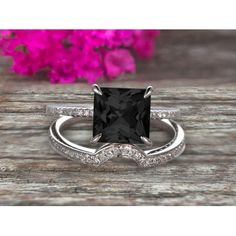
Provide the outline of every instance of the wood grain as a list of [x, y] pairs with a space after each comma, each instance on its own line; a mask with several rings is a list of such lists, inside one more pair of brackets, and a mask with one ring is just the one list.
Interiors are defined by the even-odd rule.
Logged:
[[[102, 85], [130, 87], [141, 87], [151, 84], [156, 88], [151, 102], [156, 105], [182, 108], [182, 115], [179, 120], [186, 131], [187, 143], [186, 151], [180, 158], [158, 168], [142, 169], [137, 168], [133, 163], [118, 160], [107, 163], [99, 168], [91, 168], [66, 160], [55, 153], [50, 149], [47, 139], [47, 130], [51, 119], [44, 114], [46, 104], [54, 102], [65, 102], [84, 103], [91, 102], [90, 87], [81, 81], [72, 85], [50, 85], [45, 78], [34, 80], [14, 75], [7, 69], [10, 63], [8, 59], [0, 58], [0, 205], [236, 205], [236, 74], [235, 31], [162, 31], [161, 35], [157, 42], [157, 53], [152, 61], [146, 62], [139, 62], [137, 74], [122, 77], [116, 80], [111, 84], [105, 80], [101, 81]], [[91, 135], [91, 121], [82, 121], [76, 128], [68, 130], [68, 135], [78, 142], [85, 142]], [[162, 135], [154, 130], [152, 135]]]

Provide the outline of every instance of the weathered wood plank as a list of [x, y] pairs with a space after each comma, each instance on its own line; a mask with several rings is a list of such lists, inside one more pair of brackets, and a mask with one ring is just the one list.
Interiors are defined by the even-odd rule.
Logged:
[[138, 170], [134, 168], [129, 169], [125, 169], [112, 165], [97, 170], [84, 168], [73, 165], [67, 161], [26, 161], [11, 161], [5, 160], [5, 165], [10, 167], [3, 169], [0, 176], [5, 181], [0, 184], [1, 204], [38, 204], [43, 205], [54, 204], [73, 205], [77, 204], [82, 205], [148, 205], [146, 204], [184, 205], [213, 204], [211, 205], [231, 204], [235, 204], [236, 197], [235, 170], [236, 167], [234, 161], [219, 164], [212, 162], [204, 162], [204, 164], [188, 161], [183, 161], [178, 166], [173, 161], [168, 168], [166, 166], [144, 170]]
[[[89, 85], [80, 82], [72, 85], [51, 85], [43, 78], [39, 81], [35, 81], [12, 74], [7, 68], [10, 60], [0, 58], [0, 205], [236, 205], [236, 199], [236, 69], [236, 58], [235, 49], [236, 31], [164, 31], [157, 42], [157, 53], [152, 61], [139, 63], [136, 75], [125, 76], [111, 83], [102, 80], [102, 85], [130, 87], [142, 87], [152, 84], [156, 89], [152, 99], [152, 105], [177, 107], [183, 110], [183, 115], [178, 119], [186, 130], [187, 146], [185, 153], [178, 159], [157, 168], [145, 169], [138, 169], [134, 163], [118, 159], [109, 162], [99, 168], [88, 167], [66, 160], [55, 153], [49, 146], [47, 138], [47, 130], [51, 119], [44, 114], [46, 104], [54, 102], [81, 103], [92, 102]], [[68, 130], [68, 135], [79, 143], [88, 140], [91, 134], [91, 121], [83, 121], [76, 128]], [[158, 136], [160, 142], [165, 140], [164, 133], [154, 130], [152, 135]]]

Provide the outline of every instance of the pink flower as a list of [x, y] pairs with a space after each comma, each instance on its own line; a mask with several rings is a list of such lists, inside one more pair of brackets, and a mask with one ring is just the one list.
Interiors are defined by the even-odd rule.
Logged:
[[135, 61], [134, 56], [135, 54], [144, 59], [149, 58], [153, 55], [155, 46], [155, 40], [159, 33], [157, 30], [0, 30], [0, 54], [4, 56], [10, 56], [13, 60], [12, 70], [16, 73], [28, 76], [33, 76], [43, 70], [47, 72], [49, 78], [52, 83], [74, 83], [78, 78], [82, 78], [91, 83], [103, 77], [110, 79], [117, 77], [125, 73], [131, 73], [135, 71]]
[[105, 69], [106, 67], [106, 73], [109, 79], [110, 78], [114, 78], [119, 76], [126, 72], [131, 73], [135, 71], [135, 62], [133, 57], [127, 49], [115, 49], [117, 50], [108, 51], [104, 59]]
[[142, 30], [137, 30], [135, 33], [135, 40], [133, 46], [135, 50], [140, 57], [144, 59], [147, 59], [153, 56], [155, 45], [155, 38], [159, 33], [159, 31], [149, 30], [146, 31]]

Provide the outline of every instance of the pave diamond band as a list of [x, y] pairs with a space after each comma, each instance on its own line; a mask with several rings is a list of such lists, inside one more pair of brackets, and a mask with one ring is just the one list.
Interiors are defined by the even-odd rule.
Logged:
[[173, 137], [171, 141], [161, 147], [143, 150], [137, 145], [124, 144], [112, 143], [110, 144], [108, 143], [97, 148], [92, 148], [79, 145], [71, 142], [62, 135], [62, 132], [67, 124], [74, 123], [77, 118], [70, 116], [62, 116], [52, 123], [49, 129], [49, 136], [51, 145], [56, 152], [71, 160], [75, 160], [81, 163], [96, 166], [98, 166], [103, 163], [110, 159], [119, 157], [133, 160], [141, 167], [147, 167], [156, 166], [167, 162], [179, 156], [184, 151], [185, 147], [184, 131], [179, 124], [172, 120], [166, 119], [160, 119], [159, 122], [169, 128], [173, 133]]
[[[93, 106], [85, 104], [84, 105], [66, 104], [51, 104], [46, 106], [46, 114], [51, 115], [58, 116], [62, 115], [65, 116], [84, 117], [89, 118], [89, 117], [93, 118], [94, 112]], [[180, 115], [180, 111], [177, 109], [171, 108], [151, 107], [150, 114], [150, 118], [153, 119], [170, 119], [178, 117]]]

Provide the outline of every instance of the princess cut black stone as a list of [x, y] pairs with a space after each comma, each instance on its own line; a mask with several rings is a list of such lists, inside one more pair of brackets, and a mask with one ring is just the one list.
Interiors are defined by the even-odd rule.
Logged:
[[149, 138], [150, 116], [150, 96], [144, 99], [145, 89], [138, 89], [116, 88], [101, 88], [102, 95], [94, 93], [94, 106], [93, 129], [93, 136], [97, 135], [101, 133], [102, 135], [99, 142], [116, 143], [126, 143], [131, 144], [138, 143], [142, 143], [141, 136]]

